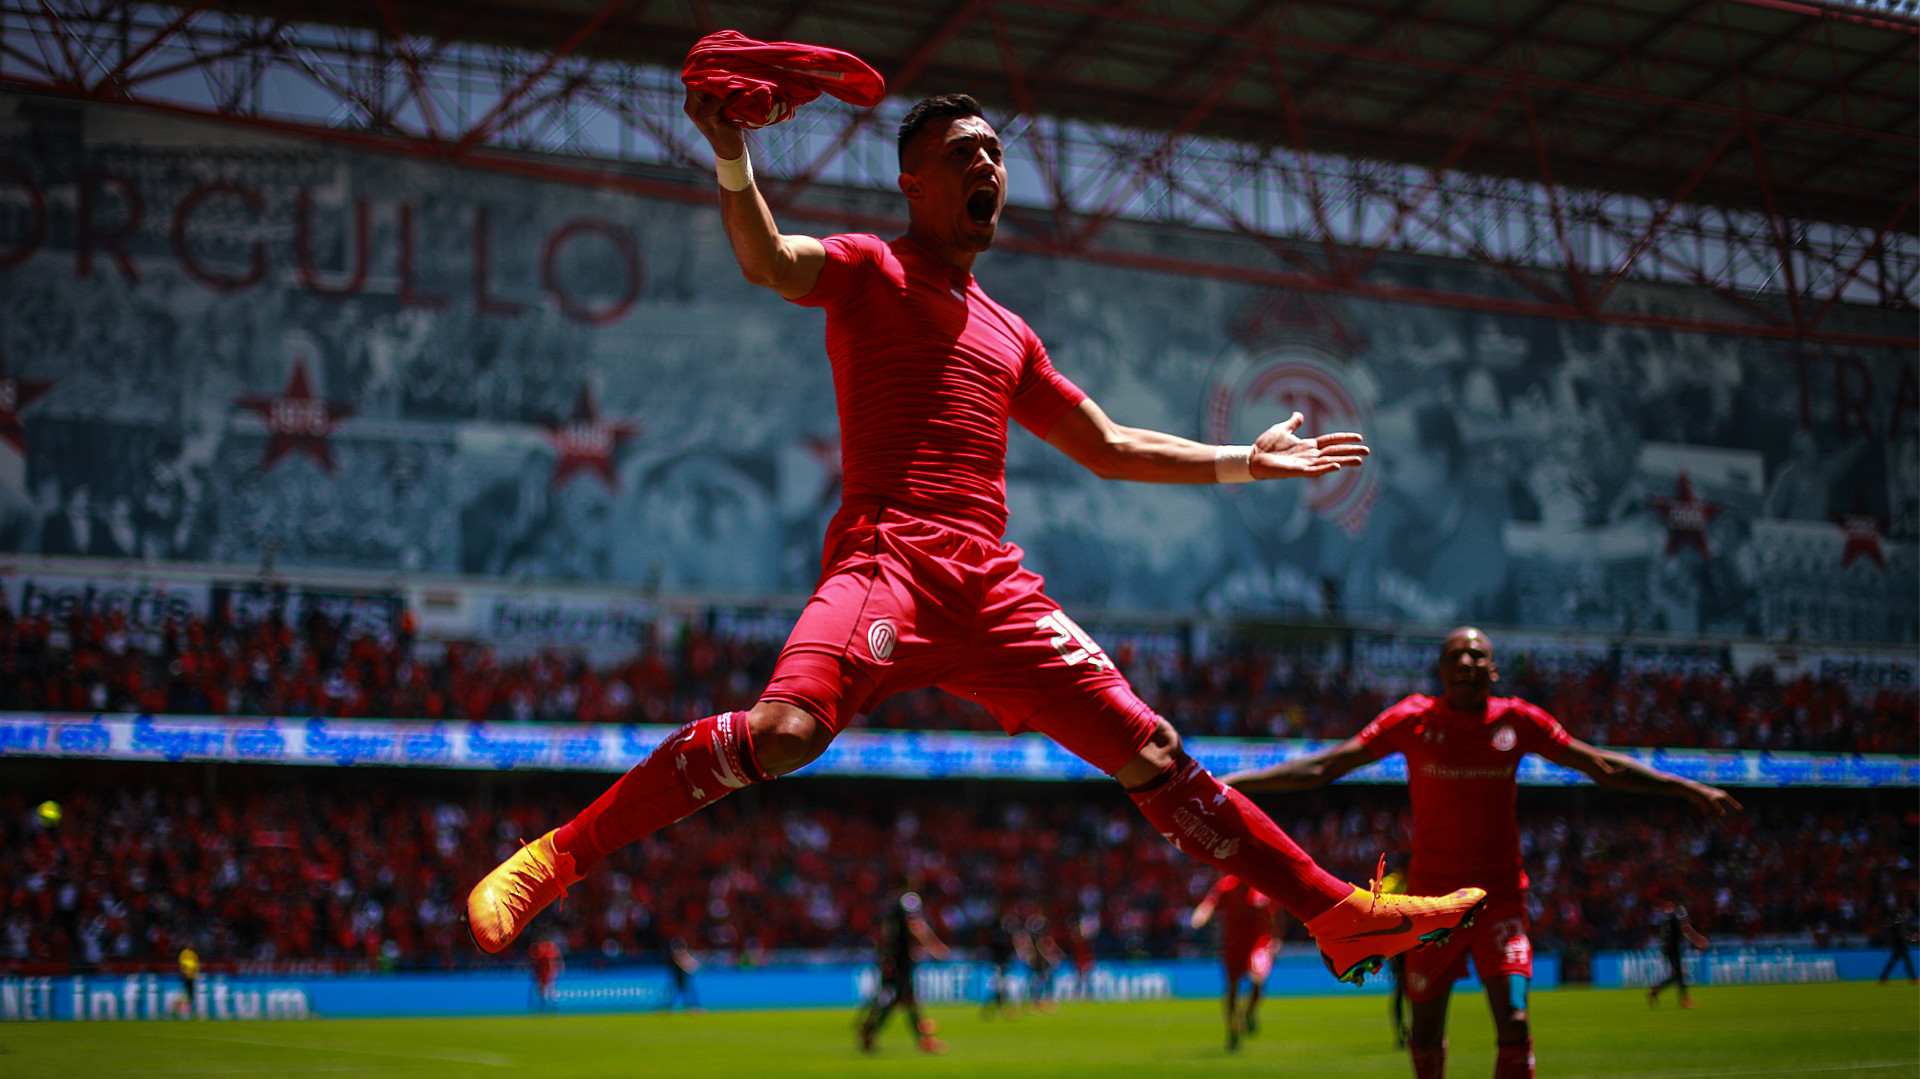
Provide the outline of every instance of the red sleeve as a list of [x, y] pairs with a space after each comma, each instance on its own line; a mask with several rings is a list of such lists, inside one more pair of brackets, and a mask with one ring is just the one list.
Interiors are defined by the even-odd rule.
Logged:
[[1573, 738], [1552, 715], [1530, 703], [1516, 698], [1512, 700], [1507, 714], [1519, 736], [1518, 748], [1523, 752], [1532, 752], [1546, 757], [1552, 749], [1568, 746]]
[[1427, 712], [1434, 703], [1432, 698], [1422, 695], [1412, 695], [1383, 712], [1372, 721], [1356, 736], [1376, 760], [1403, 749], [1402, 739], [1410, 733], [1413, 721]]
[[1026, 333], [1029, 343], [1028, 358], [1012, 400], [1012, 417], [1037, 437], [1045, 439], [1059, 419], [1089, 396], [1053, 367], [1042, 343], [1029, 329]]
[[826, 260], [820, 276], [812, 290], [802, 296], [788, 301], [801, 306], [825, 308], [842, 299], [865, 274], [877, 269], [886, 250], [886, 244], [876, 236], [865, 234], [840, 234], [827, 237], [822, 242], [826, 252]]

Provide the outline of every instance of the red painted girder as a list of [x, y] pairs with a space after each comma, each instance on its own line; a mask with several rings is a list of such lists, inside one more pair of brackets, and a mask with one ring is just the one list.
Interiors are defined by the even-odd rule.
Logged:
[[[1478, 67], [1458, 62], [1401, 51], [1267, 32], [1276, 44], [1306, 52], [1323, 53], [1373, 61], [1391, 66], [1460, 73], [1498, 83], [1517, 82], [1528, 88], [1563, 90], [1572, 94], [1649, 105], [1668, 106], [1680, 111], [1730, 117], [1743, 114], [1735, 107], [1618, 87], [1577, 83], [1569, 79], [1538, 74], [1520, 74], [1506, 69]], [[1860, 131], [1845, 125], [1799, 117], [1766, 114], [1767, 121], [1783, 126], [1828, 133], [1857, 134], [1864, 138], [1905, 146], [1920, 146], [1920, 136], [1892, 132]], [[1254, 36], [1251, 31], [1223, 32], [1218, 25], [1174, 17], [1140, 14], [1132, 17], [1133, 22], [1196, 34], [1238, 39]], [[1098, 9], [1082, 0], [1022, 0], [1024, 5], [1069, 13], [1090, 14]], [[1920, 39], [1920, 27], [1910, 27], [1906, 31]]]

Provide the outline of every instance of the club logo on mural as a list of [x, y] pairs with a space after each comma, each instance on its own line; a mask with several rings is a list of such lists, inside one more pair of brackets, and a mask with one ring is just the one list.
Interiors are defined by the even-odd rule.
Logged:
[[[1239, 343], [1227, 352], [1210, 382], [1205, 401], [1204, 437], [1217, 443], [1250, 444], [1263, 430], [1297, 410], [1306, 417], [1301, 436], [1337, 431], [1368, 431], [1373, 394], [1368, 379], [1350, 361], [1359, 339], [1336, 310], [1317, 301], [1277, 294], [1249, 310], [1230, 329]], [[1331, 520], [1350, 536], [1361, 535], [1380, 493], [1375, 470], [1360, 467], [1306, 482], [1303, 494], [1290, 485], [1251, 485], [1230, 491], [1249, 527], [1259, 534], [1284, 541], [1297, 538], [1315, 516]]]

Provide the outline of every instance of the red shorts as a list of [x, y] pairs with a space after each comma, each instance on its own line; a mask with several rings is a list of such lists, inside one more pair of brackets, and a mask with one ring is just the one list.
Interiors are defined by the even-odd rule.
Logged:
[[1256, 982], [1264, 983], [1272, 969], [1272, 936], [1264, 935], [1253, 938], [1240, 938], [1229, 934], [1223, 945], [1222, 955], [1228, 981], [1235, 982], [1250, 974]]
[[792, 704], [823, 720], [835, 733], [894, 693], [934, 686], [983, 705], [1009, 734], [1037, 730], [1110, 775], [1134, 759], [1150, 738], [1158, 718], [1133, 692], [1100, 647], [1044, 594], [1042, 577], [1021, 567], [1021, 549], [883, 510], [855, 514], [828, 538], [822, 578], [790, 635], [762, 699]]
[[1506, 975], [1517, 974], [1530, 978], [1532, 973], [1532, 953], [1524, 892], [1492, 897], [1472, 928], [1453, 933], [1445, 945], [1405, 952], [1406, 981], [1405, 990], [1408, 999], [1416, 1001], [1432, 1000], [1450, 993], [1452, 984], [1466, 975], [1468, 956], [1484, 984], [1492, 974]]

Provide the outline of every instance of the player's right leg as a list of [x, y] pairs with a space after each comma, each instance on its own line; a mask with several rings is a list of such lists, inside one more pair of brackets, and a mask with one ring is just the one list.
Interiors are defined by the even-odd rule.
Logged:
[[1409, 994], [1411, 1017], [1408, 1045], [1414, 1079], [1444, 1079], [1447, 1051], [1445, 1034], [1447, 1013], [1452, 983], [1448, 981], [1432, 988], [1432, 995], [1423, 1000]]
[[697, 720], [670, 734], [658, 747], [571, 821], [523, 846], [474, 886], [467, 900], [468, 925], [476, 946], [489, 954], [503, 951], [540, 911], [557, 899], [605, 855], [677, 821], [744, 786], [795, 770], [814, 759], [832, 741], [833, 729], [806, 711], [785, 702], [763, 701], [750, 711], [726, 713]]

